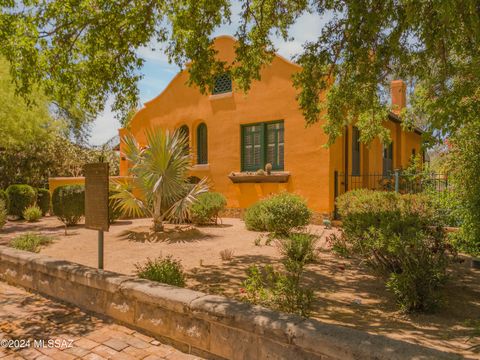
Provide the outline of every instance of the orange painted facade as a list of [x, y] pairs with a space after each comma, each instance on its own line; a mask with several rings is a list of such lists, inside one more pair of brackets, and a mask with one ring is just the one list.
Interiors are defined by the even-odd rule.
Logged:
[[[160, 95], [148, 102], [134, 117], [129, 126], [129, 130], [141, 145], [145, 143], [145, 129], [159, 127], [172, 130], [185, 125], [189, 128], [190, 145], [192, 150], [192, 175], [199, 177], [207, 176], [211, 181], [214, 190], [225, 194], [229, 208], [245, 208], [264, 197], [284, 190], [296, 193], [304, 197], [313, 211], [329, 215], [333, 211], [334, 199], [334, 171], [343, 172], [352, 147], [345, 148], [345, 135], [329, 148], [323, 146], [327, 141], [327, 136], [322, 129], [322, 123], [307, 128], [296, 99], [297, 91], [292, 84], [292, 75], [301, 68], [277, 55], [271, 64], [262, 70], [261, 81], [255, 81], [247, 94], [235, 91], [216, 95], [202, 95], [196, 88], [186, 85], [188, 74], [185, 70], [180, 72]], [[284, 172], [289, 172], [290, 176], [287, 183], [233, 183], [229, 177], [230, 172], [241, 172], [241, 143], [242, 125], [276, 121], [283, 120], [284, 134]], [[413, 148], [417, 154], [421, 152], [421, 136], [417, 133], [403, 131], [395, 118], [385, 120], [385, 125], [390, 129], [393, 142], [393, 167], [407, 167]], [[360, 165], [362, 173], [374, 172], [381, 173], [383, 146], [378, 139], [368, 146], [360, 145]], [[197, 144], [197, 128], [202, 122], [207, 126], [208, 164], [195, 164]], [[234, 59], [234, 38], [223, 36], [214, 41], [220, 59], [230, 62]], [[121, 142], [120, 176], [128, 176], [128, 161], [122, 156], [123, 146]], [[352, 128], [347, 133], [349, 145], [351, 144]], [[119, 129], [120, 136], [124, 136], [127, 130]]]

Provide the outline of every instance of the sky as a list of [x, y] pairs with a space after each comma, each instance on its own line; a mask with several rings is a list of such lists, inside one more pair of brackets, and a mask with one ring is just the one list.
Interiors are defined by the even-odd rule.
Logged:
[[[161, 50], [153, 51], [148, 46], [139, 50], [139, 55], [146, 60], [141, 71], [143, 78], [138, 84], [141, 105], [147, 101], [155, 97], [165, 89], [168, 84], [180, 69], [174, 64], [169, 64], [167, 57]], [[307, 41], [311, 41], [317, 39], [321, 32], [323, 26], [329, 17], [320, 18], [318, 14], [305, 14], [291, 27], [290, 34], [292, 39], [288, 41], [278, 38], [274, 39], [275, 45], [279, 54], [290, 60], [297, 54], [301, 52], [303, 44]], [[118, 134], [119, 123], [110, 109], [112, 101], [111, 100], [106, 103], [106, 110], [98, 116], [93, 125], [89, 141], [91, 145], [102, 145], [114, 136]], [[232, 17], [232, 24], [220, 27], [215, 31], [214, 36], [223, 35], [234, 35], [238, 21], [238, 15]], [[233, 7], [232, 13], [237, 15], [239, 10], [238, 5]], [[158, 48], [162, 46], [154, 46]]]

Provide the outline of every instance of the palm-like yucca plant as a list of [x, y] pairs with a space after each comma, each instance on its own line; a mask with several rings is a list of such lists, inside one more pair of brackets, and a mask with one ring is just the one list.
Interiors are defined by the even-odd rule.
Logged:
[[117, 208], [128, 216], [153, 216], [153, 231], [162, 231], [164, 221], [168, 219], [174, 219], [181, 222], [188, 218], [190, 206], [200, 194], [208, 190], [206, 177], [196, 184], [189, 184], [188, 178], [191, 160], [188, 148], [188, 138], [178, 130], [172, 132], [160, 129], [150, 129], [145, 132], [147, 142], [147, 146], [142, 148], [131, 134], [123, 138], [125, 145], [125, 155], [131, 166], [128, 171], [132, 177], [132, 182], [115, 181], [115, 194], [110, 197], [117, 200]]

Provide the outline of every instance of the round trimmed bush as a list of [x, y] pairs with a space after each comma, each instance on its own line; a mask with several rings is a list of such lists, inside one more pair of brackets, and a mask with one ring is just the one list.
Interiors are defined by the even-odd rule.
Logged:
[[83, 185], [69, 185], [58, 187], [54, 190], [52, 197], [52, 208], [54, 215], [58, 217], [62, 222], [69, 226], [77, 224], [84, 215], [85, 213], [85, 189]]
[[4, 204], [5, 209], [8, 210], [9, 205], [9, 201], [7, 193], [3, 190], [0, 189], [0, 200], [2, 200]]
[[283, 235], [287, 235], [291, 230], [300, 228], [306, 226], [310, 221], [312, 214], [307, 205], [306, 201], [298, 195], [287, 192], [282, 192], [266, 199], [267, 210], [266, 225], [267, 230], [276, 234]]
[[26, 208], [23, 213], [23, 218], [29, 222], [35, 222], [39, 220], [42, 216], [42, 212], [40, 208], [38, 206], [34, 205]]
[[11, 185], [7, 188], [6, 192], [8, 196], [9, 202], [9, 206], [8, 211], [10, 215], [14, 215], [16, 216], [23, 217], [23, 211], [28, 207], [34, 204], [36, 200], [36, 194], [35, 189], [28, 185], [18, 184], [14, 184], [16, 185]]
[[226, 204], [226, 200], [224, 196], [217, 192], [206, 192], [199, 195], [196, 201], [192, 204], [191, 209], [191, 215], [193, 223], [200, 225], [212, 223], [217, 223], [218, 216], [221, 211], [225, 209]]
[[248, 230], [263, 231], [268, 231], [278, 235], [288, 235], [293, 229], [297, 229], [307, 225], [310, 221], [311, 217], [311, 211], [309, 210], [305, 200], [301, 197], [292, 193], [287, 192], [283, 192], [269, 197], [256, 203], [246, 210], [244, 218]]
[[37, 205], [41, 210], [44, 217], [50, 210], [51, 195], [49, 190], [44, 188], [38, 188], [37, 190], [36, 188], [37, 194]]

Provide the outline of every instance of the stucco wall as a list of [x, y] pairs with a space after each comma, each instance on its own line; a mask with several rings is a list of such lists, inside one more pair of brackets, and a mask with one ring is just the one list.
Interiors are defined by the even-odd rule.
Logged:
[[223, 297], [160, 284], [111, 272], [98, 270], [81, 265], [55, 259], [45, 256], [0, 246], [0, 279], [76, 305], [86, 310], [105, 315], [130, 326], [144, 331], [167, 343], [171, 343], [182, 351], [213, 359], [336, 359], [340, 360], [359, 359], [407, 359], [438, 360], [452, 358], [444, 353], [407, 343], [346, 328], [276, 312]]

